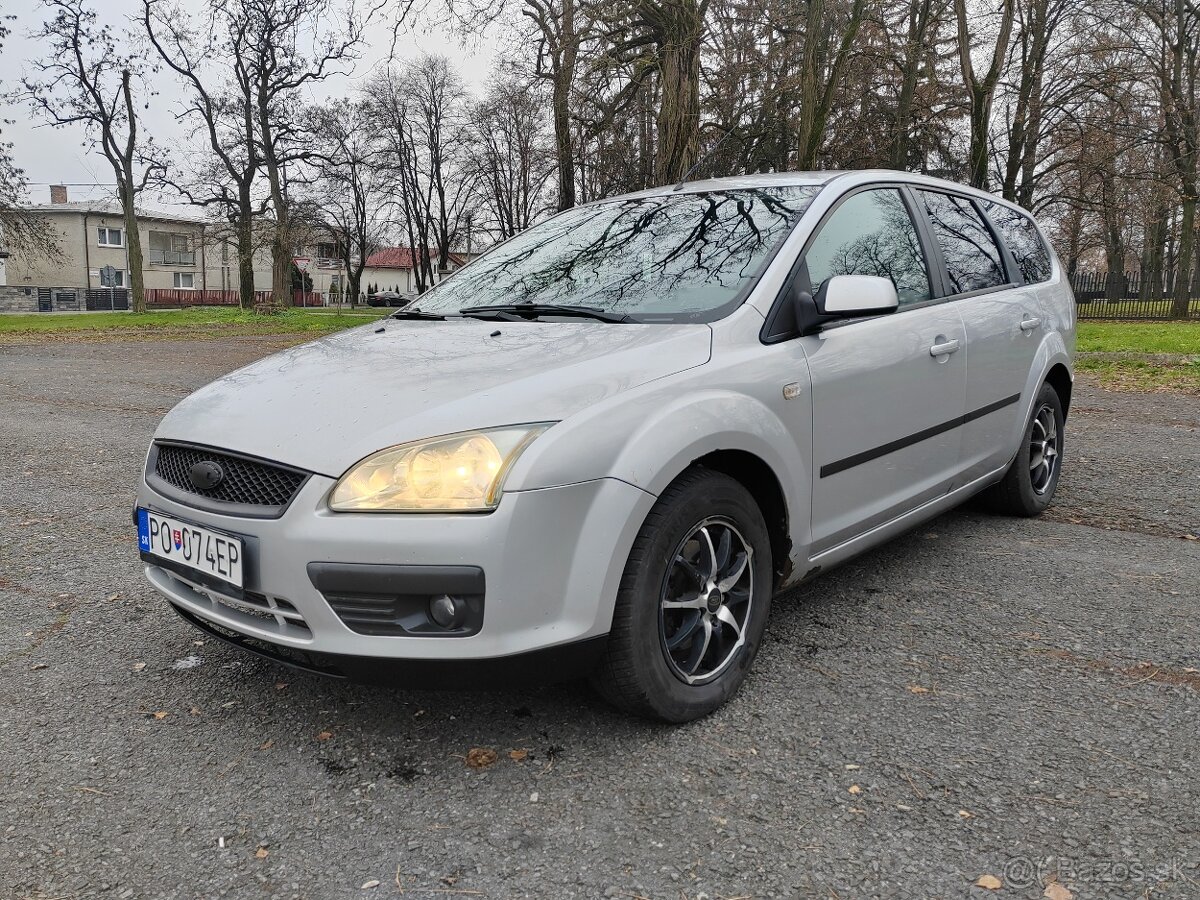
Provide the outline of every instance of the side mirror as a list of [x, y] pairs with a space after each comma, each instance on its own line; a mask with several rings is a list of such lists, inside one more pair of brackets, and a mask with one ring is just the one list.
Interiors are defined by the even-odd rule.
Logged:
[[894, 312], [898, 306], [898, 295], [892, 280], [883, 277], [863, 275], [837, 275], [826, 280], [814, 299], [821, 314], [826, 316], [849, 317]]

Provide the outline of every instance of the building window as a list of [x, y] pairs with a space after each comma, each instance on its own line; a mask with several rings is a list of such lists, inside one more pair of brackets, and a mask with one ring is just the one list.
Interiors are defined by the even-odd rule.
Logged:
[[100, 227], [97, 229], [99, 246], [120, 247], [124, 247], [122, 229], [116, 228]]
[[121, 288], [125, 287], [125, 274], [123, 270], [113, 269], [111, 281], [111, 284], [105, 284], [104, 276], [101, 272], [97, 272], [98, 284], [102, 287], [108, 287]]
[[186, 272], [175, 272], [173, 275], [173, 287], [179, 289], [194, 289], [194, 273]]

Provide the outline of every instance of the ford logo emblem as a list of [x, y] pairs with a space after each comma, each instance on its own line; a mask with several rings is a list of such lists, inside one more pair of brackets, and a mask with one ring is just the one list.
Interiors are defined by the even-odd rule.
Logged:
[[210, 490], [218, 486], [225, 477], [225, 471], [219, 463], [209, 460], [203, 460], [192, 465], [189, 470], [189, 478], [194, 487], [198, 490]]

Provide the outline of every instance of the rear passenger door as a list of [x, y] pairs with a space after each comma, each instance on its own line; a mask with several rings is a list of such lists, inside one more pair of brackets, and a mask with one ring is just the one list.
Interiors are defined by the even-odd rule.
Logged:
[[945, 493], [961, 465], [960, 444], [965, 385], [965, 332], [955, 304], [937, 301], [923, 241], [912, 215], [910, 195], [896, 186], [873, 186], [844, 196], [820, 225], [804, 254], [798, 273], [802, 288], [815, 295], [827, 279], [840, 273], [889, 277], [896, 286], [900, 305], [895, 313], [829, 323], [817, 334], [798, 338], [808, 362], [811, 381], [813, 478], [811, 516], [812, 555], [817, 555]]
[[[1016, 449], [1013, 438], [1023, 411], [1022, 398], [1044, 328], [1035, 292], [1021, 284], [1022, 280], [997, 235], [999, 223], [995, 225], [983, 215], [982, 204], [965, 196], [922, 188], [915, 191], [941, 255], [946, 293], [960, 312], [966, 333], [966, 397], [962, 440], [963, 470], [954, 487], [961, 486], [1006, 464]], [[993, 204], [997, 212], [1008, 208]], [[998, 221], [1009, 223], [1008, 215]]]

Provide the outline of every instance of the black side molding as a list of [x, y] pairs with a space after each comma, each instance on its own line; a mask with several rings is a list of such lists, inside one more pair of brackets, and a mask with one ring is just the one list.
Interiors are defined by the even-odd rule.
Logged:
[[970, 422], [1016, 403], [1020, 400], [1020, 393], [992, 403], [955, 418], [907, 436], [822, 466], [819, 472], [821, 479], [847, 470], [965, 425]]

